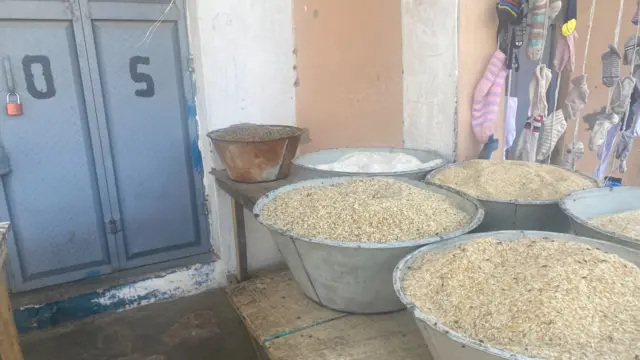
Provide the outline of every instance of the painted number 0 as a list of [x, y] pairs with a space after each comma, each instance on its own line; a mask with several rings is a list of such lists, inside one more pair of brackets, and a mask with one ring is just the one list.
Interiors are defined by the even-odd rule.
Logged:
[[[56, 91], [53, 79], [50, 60], [47, 56], [41, 55], [25, 55], [22, 60], [23, 71], [25, 76], [25, 80], [28, 92], [33, 98], [41, 100], [52, 98], [56, 95]], [[39, 64], [42, 69], [42, 73], [45, 83], [45, 89], [43, 90], [38, 89], [35, 84], [33, 68], [33, 64]]]
[[150, 65], [150, 57], [134, 56], [129, 59], [129, 67], [131, 79], [136, 83], [142, 83], [146, 84], [146, 88], [142, 89], [135, 90], [135, 95], [139, 97], [149, 98], [155, 96], [155, 86], [153, 78], [149, 74], [141, 72], [138, 69], [139, 65]]

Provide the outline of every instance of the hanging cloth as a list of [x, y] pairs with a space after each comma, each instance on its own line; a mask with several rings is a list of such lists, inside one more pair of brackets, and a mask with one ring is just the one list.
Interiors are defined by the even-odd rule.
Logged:
[[505, 113], [505, 151], [513, 146], [516, 136], [516, 121], [518, 105], [518, 98], [510, 96], [507, 97]]
[[483, 147], [481, 151], [478, 156], [478, 159], [488, 160], [491, 159], [491, 155], [498, 149], [499, 145], [499, 139], [495, 139], [494, 134], [491, 134], [487, 142]]
[[617, 133], [619, 130], [621, 125], [619, 123], [610, 128], [607, 134], [607, 137], [605, 143], [598, 151], [597, 156], [599, 161], [600, 161], [594, 172], [593, 176], [599, 181], [601, 182], [604, 178], [606, 174], [607, 165], [611, 154]]
[[483, 76], [479, 82], [474, 92], [472, 108], [472, 129], [475, 136], [479, 143], [484, 144], [488, 141], [490, 136], [493, 132], [499, 109], [505, 79], [507, 74], [506, 63], [506, 56], [502, 51], [497, 50], [492, 57], [486, 70]]

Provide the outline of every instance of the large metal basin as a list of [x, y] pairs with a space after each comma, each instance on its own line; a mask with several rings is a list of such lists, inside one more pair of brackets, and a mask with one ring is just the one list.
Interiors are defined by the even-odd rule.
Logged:
[[[315, 177], [331, 177], [354, 176], [381, 176], [399, 178], [405, 178], [420, 181], [424, 180], [427, 174], [434, 170], [451, 162], [451, 160], [438, 152], [430, 150], [426, 150], [403, 148], [381, 148], [339, 148], [327, 149], [300, 155], [293, 160], [293, 164], [303, 172], [312, 174]], [[335, 162], [343, 156], [357, 152], [392, 153], [402, 153], [413, 156], [428, 166], [425, 166], [415, 170], [406, 171], [369, 173], [361, 172], [348, 172], [318, 169], [314, 165], [326, 164]], [[427, 163], [438, 160], [442, 161], [430, 165]]]
[[591, 224], [587, 221], [595, 217], [640, 209], [640, 187], [608, 187], [606, 188], [590, 189], [577, 192], [569, 195], [560, 202], [560, 207], [565, 214], [570, 218], [571, 226], [571, 232], [579, 236], [584, 236], [607, 241], [640, 250], [640, 240], [635, 240], [628, 236], [614, 233]]
[[[481, 197], [474, 197], [478, 199], [485, 209], [485, 216], [482, 224], [475, 229], [474, 232], [484, 232], [508, 230], [521, 230], [546, 231], [564, 233], [569, 233], [571, 228], [570, 220], [567, 216], [560, 208], [558, 204], [560, 200], [532, 201], [509, 201], [499, 200]], [[445, 166], [434, 171], [427, 175], [427, 181], [433, 184], [432, 180], [438, 173], [461, 163], [456, 163]], [[581, 172], [573, 171], [574, 173], [584, 177], [593, 181], [594, 186], [599, 186], [597, 180]]]
[[249, 183], [267, 182], [279, 180], [287, 177], [290, 173], [291, 163], [296, 153], [304, 130], [293, 126], [271, 125], [252, 125], [257, 128], [268, 129], [287, 129], [291, 131], [292, 135], [257, 141], [226, 140], [221, 134], [235, 127], [239, 128], [248, 124], [241, 124], [213, 131], [207, 134], [226, 169], [230, 178], [235, 181]]
[[464, 194], [434, 185], [430, 185], [405, 179], [397, 179], [419, 188], [426, 189], [447, 196], [457, 203], [462, 210], [473, 216], [469, 225], [457, 231], [439, 236], [416, 240], [383, 244], [346, 242], [317, 238], [308, 238], [300, 237], [264, 223], [261, 217], [262, 208], [279, 194], [306, 186], [323, 186], [353, 180], [353, 177], [343, 177], [308, 180], [280, 188], [267, 194], [258, 201], [253, 210], [257, 220], [271, 230], [272, 237], [302, 291], [312, 300], [326, 307], [339, 311], [364, 314], [396, 311], [405, 308], [393, 290], [392, 275], [395, 265], [406, 255], [424, 245], [456, 237], [468, 232], [480, 224], [484, 214], [482, 207], [476, 200]]
[[399, 297], [413, 315], [424, 338], [434, 360], [495, 360], [500, 359], [523, 360], [534, 360], [534, 359], [520, 354], [516, 354], [489, 346], [450, 329], [438, 321], [438, 319], [418, 309], [414, 303], [403, 291], [402, 285], [406, 271], [416, 259], [428, 252], [440, 252], [479, 238], [491, 237], [503, 242], [510, 241], [516, 241], [523, 238], [551, 238], [582, 243], [592, 246], [609, 253], [613, 253], [628, 261], [640, 267], [640, 253], [632, 249], [608, 242], [565, 234], [531, 231], [502, 231], [500, 232], [468, 234], [454, 239], [428, 245], [402, 259], [394, 270], [393, 279], [394, 288]]

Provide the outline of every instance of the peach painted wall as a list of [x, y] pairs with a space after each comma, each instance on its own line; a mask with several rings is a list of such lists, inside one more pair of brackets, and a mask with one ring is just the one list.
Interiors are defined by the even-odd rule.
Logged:
[[377, 0], [293, 0], [293, 18], [295, 43], [293, 55], [297, 72], [295, 97], [297, 126], [309, 128], [312, 142], [302, 147], [302, 151], [306, 152], [329, 147], [355, 146], [403, 146], [402, 54], [401, 1]]
[[[497, 31], [496, 0], [460, 0], [459, 41], [458, 112], [457, 160], [464, 160], [476, 158], [482, 147], [476, 140], [472, 132], [471, 123], [471, 110], [473, 98], [473, 93], [486, 68], [491, 57], [497, 48], [496, 31]], [[504, 98], [503, 98], [494, 133], [500, 140], [500, 148], [492, 154], [494, 158], [501, 158], [503, 151], [503, 112]]]
[[[602, 85], [602, 68], [601, 55], [606, 51], [608, 44], [613, 43], [619, 8], [619, 0], [597, 1], [596, 10], [588, 54], [586, 70], [590, 92], [589, 98], [583, 114], [589, 114], [600, 110], [607, 102], [609, 89]], [[576, 69], [572, 75], [572, 78], [582, 73], [582, 67], [586, 42], [588, 22], [591, 0], [578, 0], [578, 31], [580, 36], [577, 46]], [[625, 39], [635, 34], [636, 29], [631, 22], [636, 6], [635, 1], [625, 1], [620, 37], [618, 48], [622, 54]], [[623, 178], [623, 184], [628, 185], [640, 185], [640, 143], [636, 141], [636, 145], [628, 162], [628, 171]], [[578, 169], [589, 174], [593, 173], [598, 162], [596, 153], [586, 149], [585, 155], [578, 164]], [[581, 120], [579, 134], [579, 138], [588, 148], [588, 140], [589, 136], [588, 125]], [[565, 142], [569, 144], [572, 140], [575, 122], [570, 122]], [[622, 75], [630, 75], [630, 66], [622, 66]], [[620, 174], [614, 173], [619, 178]]]

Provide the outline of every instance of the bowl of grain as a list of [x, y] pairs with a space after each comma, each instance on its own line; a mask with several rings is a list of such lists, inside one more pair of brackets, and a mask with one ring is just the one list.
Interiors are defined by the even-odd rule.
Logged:
[[278, 180], [285, 178], [289, 175], [292, 160], [295, 156], [304, 130], [293, 126], [245, 124], [240, 124], [213, 131], [207, 134], [226, 169], [230, 178], [235, 181], [249, 183], [266, 182]]
[[293, 161], [294, 166], [314, 177], [370, 176], [399, 177], [420, 181], [424, 180], [428, 173], [451, 162], [449, 158], [433, 150], [402, 148], [380, 148], [338, 148], [326, 149], [297, 156]]
[[517, 161], [473, 160], [449, 165], [436, 170], [427, 176], [427, 181], [453, 188], [473, 196], [484, 205], [486, 213], [483, 222], [475, 231], [480, 232], [507, 230], [528, 230], [562, 232], [570, 232], [570, 222], [557, 203], [569, 193], [599, 186], [597, 180], [579, 172], [568, 170], [557, 166]]
[[289, 185], [268, 193], [255, 204], [254, 213], [258, 221], [271, 230], [272, 237], [302, 291], [316, 303], [335, 310], [353, 313], [381, 313], [399, 310], [405, 308], [395, 294], [392, 283], [392, 273], [397, 262], [409, 253], [424, 245], [456, 237], [468, 232], [481, 223], [484, 212], [478, 201], [457, 191], [410, 180], [374, 177], [342, 177], [309, 180]]
[[589, 189], [571, 194], [560, 202], [560, 208], [571, 219], [572, 232], [577, 235], [604, 240], [640, 250], [640, 187], [606, 187], [608, 188]]
[[640, 255], [636, 250], [608, 242], [565, 234], [528, 231], [503, 231], [490, 233], [469, 234], [454, 239], [425, 246], [401, 260], [394, 272], [394, 286], [397, 294], [413, 315], [434, 359], [443, 360], [545, 359], [549, 360], [580, 359], [591, 360], [640, 358]]

